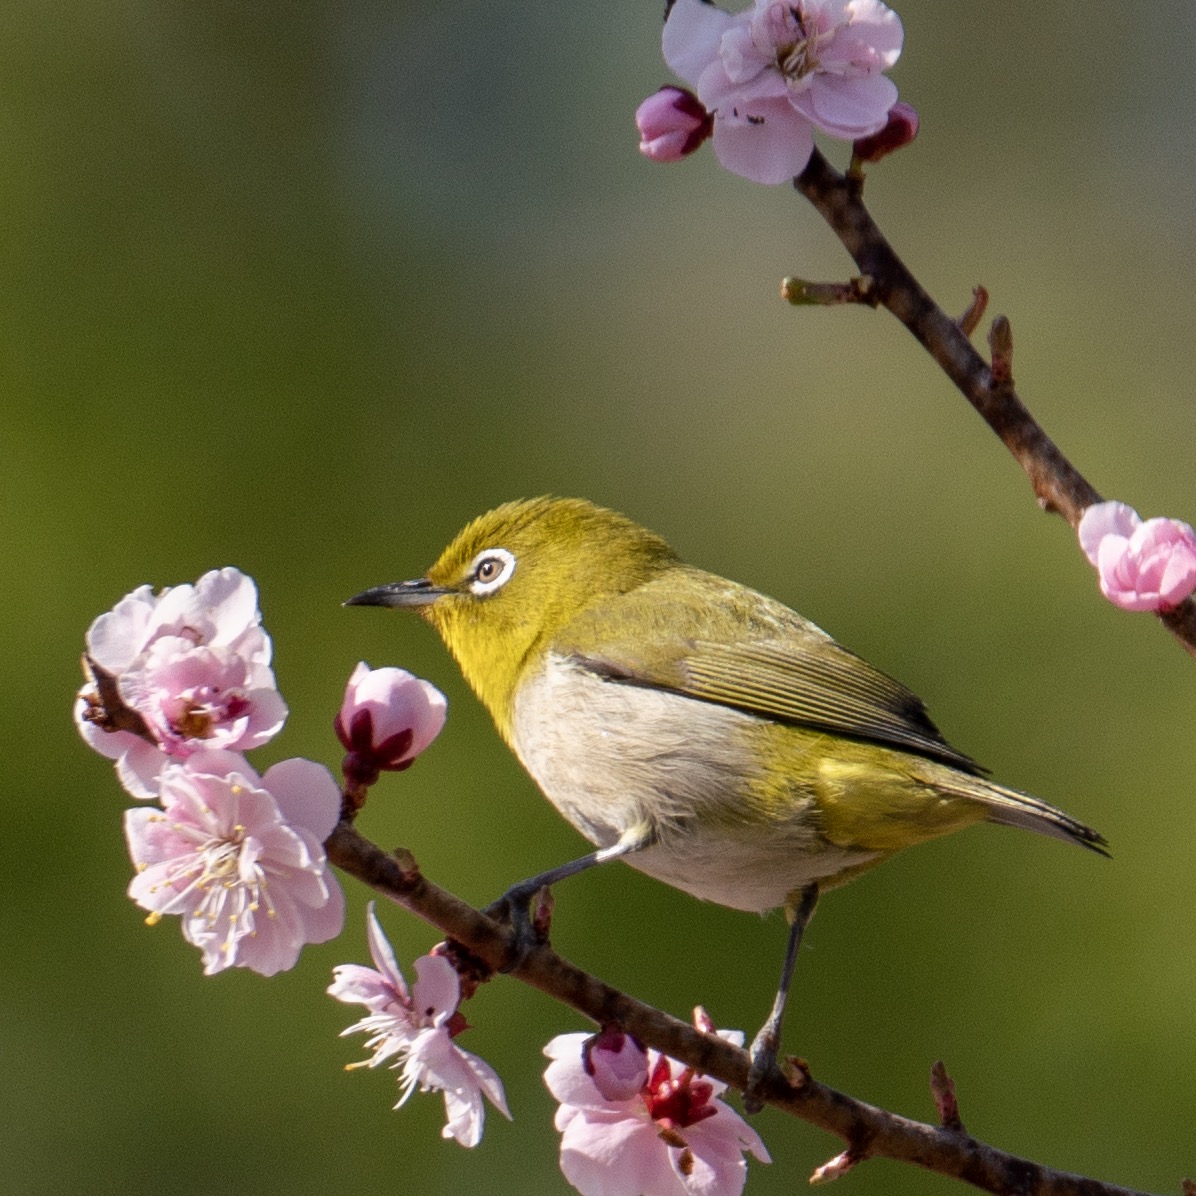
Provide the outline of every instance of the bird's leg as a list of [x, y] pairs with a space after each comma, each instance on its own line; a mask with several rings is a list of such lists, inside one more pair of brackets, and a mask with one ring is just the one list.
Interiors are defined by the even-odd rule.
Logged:
[[515, 884], [483, 911], [486, 915], [509, 923], [514, 933], [515, 954], [511, 962], [501, 970], [509, 971], [520, 963], [541, 940], [532, 924], [530, 913], [531, 900], [543, 889], [594, 866], [635, 853], [652, 845], [655, 841], [655, 830], [645, 825], [639, 825], [626, 830], [615, 843]]
[[818, 883], [810, 883], [800, 890], [796, 906], [791, 899], [785, 910], [791, 925], [779, 985], [770, 1014], [753, 1041], [750, 1049], [751, 1063], [748, 1079], [743, 1096], [745, 1111], [751, 1114], [759, 1111], [764, 1105], [759, 1091], [775, 1066], [780, 1045], [781, 1027], [796, 960], [805, 929], [812, 916], [819, 897]]

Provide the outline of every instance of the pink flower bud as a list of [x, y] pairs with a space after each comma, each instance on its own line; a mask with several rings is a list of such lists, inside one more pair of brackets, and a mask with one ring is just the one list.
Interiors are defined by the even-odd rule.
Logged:
[[1097, 568], [1102, 592], [1115, 605], [1131, 611], [1166, 611], [1178, 606], [1196, 590], [1196, 533], [1187, 523], [1167, 518], [1156, 518], [1143, 522], [1133, 509], [1121, 502], [1105, 502], [1088, 507], [1077, 530], [1081, 545], [1090, 562]]
[[647, 1054], [638, 1040], [613, 1026], [608, 1026], [583, 1044], [582, 1053], [583, 1069], [605, 1100], [612, 1101], [628, 1100], [639, 1094], [647, 1081]]
[[440, 732], [446, 717], [446, 699], [434, 686], [402, 669], [394, 668], [371, 669], [363, 662], [358, 664], [348, 682], [342, 707], [334, 722], [334, 729], [347, 753], [341, 768], [348, 781], [363, 786], [373, 784], [382, 770], [398, 771], [407, 768]]
[[709, 113], [693, 93], [681, 88], [666, 86], [643, 101], [636, 112], [636, 123], [641, 136], [640, 151], [655, 162], [676, 162], [693, 152], [713, 131], [713, 114]]
[[869, 163], [878, 161], [889, 154], [909, 144], [916, 138], [919, 127], [919, 118], [915, 109], [904, 101], [899, 101], [889, 110], [887, 124], [877, 132], [856, 140], [853, 145], [853, 155], [858, 161]]

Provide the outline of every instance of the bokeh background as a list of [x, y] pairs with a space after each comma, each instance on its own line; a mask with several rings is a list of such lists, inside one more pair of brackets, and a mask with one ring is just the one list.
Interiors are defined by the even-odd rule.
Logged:
[[[657, 3], [525, 5], [203, 0], [7, 0], [0, 12], [0, 525], [4, 868], [0, 872], [0, 1190], [17, 1193], [563, 1192], [539, 1048], [581, 1019], [510, 980], [491, 984], [469, 1006], [470, 1045], [505, 1076], [515, 1123], [492, 1117], [477, 1151], [440, 1141], [440, 1097], [417, 1097], [396, 1114], [391, 1072], [342, 1072], [362, 1045], [336, 1036], [355, 1014], [323, 995], [334, 963], [365, 960], [363, 890], [350, 882], [347, 932], [272, 982], [242, 971], [207, 979], [170, 919], [151, 931], [125, 896], [124, 798], [108, 763], [84, 749], [69, 720], [87, 623], [139, 583], [176, 584], [228, 563], [256, 576], [291, 722], [256, 762], [303, 754], [337, 766], [330, 721], [353, 663], [399, 663], [433, 679], [451, 698], [447, 731], [412, 771], [379, 784], [361, 822], [373, 839], [411, 848], [431, 877], [478, 903], [582, 846], [508, 756], [431, 632], [412, 618], [339, 605], [365, 586], [419, 574], [464, 521], [502, 499], [548, 492], [580, 494], [623, 510], [667, 535], [687, 558], [787, 600], [923, 695], [946, 734], [1008, 781], [1059, 803], [1107, 833], [1114, 860], [987, 826], [910, 852], [823, 903], [802, 958], [787, 1039], [828, 1083], [913, 1116], [930, 1117], [927, 1068], [942, 1057], [958, 1083], [968, 1128], [993, 1143], [1056, 1166], [1163, 1192], [1196, 1169], [1196, 941], [1193, 663], [1151, 619], [1107, 606], [1064, 524], [1040, 514], [1012, 460], [907, 335], [884, 312], [791, 310], [777, 298], [781, 276], [846, 277], [847, 257], [799, 197], [723, 174], [708, 152], [672, 168], [640, 159], [630, 118], [640, 97], [664, 82]], [[906, 51], [893, 76], [924, 119], [919, 143], [873, 171], [867, 193], [883, 228], [947, 310], [961, 311], [979, 281], [1014, 323], [1017, 379], [1034, 412], [1099, 489], [1151, 513], [1193, 518], [1196, 229], [1196, 22], [1191, 5], [905, 0]], [[616, 865], [560, 886], [555, 941], [577, 963], [682, 1016], [701, 1000], [722, 1025], [755, 1028], [768, 1007], [784, 924], [705, 906]], [[794, 1192], [838, 1144], [769, 1110], [757, 1120], [776, 1162], [752, 1168], [749, 1193]], [[839, 1185], [858, 1194], [950, 1191], [937, 1177], [874, 1161]], [[398, 909], [382, 913], [401, 959], [426, 951], [438, 936]]]

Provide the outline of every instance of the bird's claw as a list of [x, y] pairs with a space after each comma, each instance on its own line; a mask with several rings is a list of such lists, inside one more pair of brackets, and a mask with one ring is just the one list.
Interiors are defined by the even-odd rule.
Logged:
[[778, 1053], [778, 1043], [774, 1035], [768, 1034], [768, 1027], [764, 1027], [756, 1037], [751, 1046], [750, 1053], [751, 1062], [747, 1082], [743, 1091], [743, 1103], [746, 1114], [752, 1115], [758, 1112], [764, 1107], [763, 1088], [775, 1071]]
[[545, 920], [539, 911], [533, 916], [531, 906], [540, 893], [546, 891], [542, 886], [528, 887], [524, 885], [515, 885], [482, 911], [487, 917], [509, 926], [512, 934], [510, 959], [499, 970], [504, 973], [512, 971], [536, 948], [544, 944], [547, 940]]

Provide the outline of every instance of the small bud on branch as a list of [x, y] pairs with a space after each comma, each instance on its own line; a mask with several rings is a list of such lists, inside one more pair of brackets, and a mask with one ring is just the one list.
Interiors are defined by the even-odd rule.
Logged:
[[987, 289], [981, 285], [977, 285], [973, 290], [973, 299], [966, 310], [961, 315], [956, 322], [965, 336], [970, 337], [979, 325], [988, 306], [989, 296]]
[[851, 1148], [844, 1151], [815, 1170], [809, 1180], [811, 1186], [824, 1185], [839, 1179], [853, 1169], [861, 1159]]
[[1012, 385], [1013, 336], [1010, 322], [1005, 316], [996, 316], [993, 321], [988, 338], [991, 354], [991, 373], [992, 385], [996, 387]]
[[878, 303], [872, 279], [866, 275], [856, 277], [842, 283], [824, 282], [814, 282], [794, 277], [787, 277], [782, 281], [781, 296], [793, 306], [833, 306], [847, 304], [859, 304], [876, 307]]
[[954, 1083], [948, 1074], [942, 1061], [937, 1061], [933, 1064], [930, 1074], [930, 1088], [935, 1104], [941, 1126], [948, 1131], [966, 1133], [959, 1111]]
[[918, 134], [919, 118], [915, 109], [907, 103], [899, 101], [889, 110], [887, 123], [880, 131], [854, 141], [849, 175], [862, 178], [862, 166], [879, 161], [888, 155], [912, 143]]

